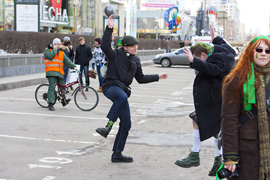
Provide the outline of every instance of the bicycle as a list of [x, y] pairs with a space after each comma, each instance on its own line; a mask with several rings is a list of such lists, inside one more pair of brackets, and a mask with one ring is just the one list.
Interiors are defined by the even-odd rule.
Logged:
[[[82, 86], [80, 83], [78, 76], [79, 71], [74, 71], [70, 73], [76, 73], [76, 76], [77, 80], [67, 84], [61, 84], [57, 82], [56, 86], [55, 95], [55, 100], [54, 104], [55, 104], [57, 100], [63, 104], [64, 107], [65, 100], [65, 96], [64, 94], [66, 89], [70, 87], [75, 84], [79, 84], [79, 85], [73, 92], [71, 96], [75, 95], [74, 96], [74, 101], [77, 107], [82, 110], [85, 111], [90, 111], [94, 109], [98, 104], [99, 100], [99, 98], [98, 94], [95, 89], [89, 86]], [[36, 88], [35, 95], [36, 102], [42, 107], [44, 108], [48, 108], [48, 98], [47, 91], [48, 93], [49, 84], [41, 84]]]

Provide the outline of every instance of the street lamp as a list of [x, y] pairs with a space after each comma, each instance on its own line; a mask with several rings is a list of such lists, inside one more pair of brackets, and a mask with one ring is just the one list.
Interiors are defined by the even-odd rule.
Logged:
[[79, 4], [79, 0], [73, 0], [73, 4], [75, 9], [75, 18], [74, 16], [75, 20], [75, 32], [73, 33], [77, 34], [77, 7]]
[[158, 40], [158, 35], [157, 31], [158, 27], [158, 22], [156, 17], [154, 21], [155, 25], [156, 35], [156, 40]]
[[204, 36], [205, 30], [203, 29], [201, 30], [202, 36]]

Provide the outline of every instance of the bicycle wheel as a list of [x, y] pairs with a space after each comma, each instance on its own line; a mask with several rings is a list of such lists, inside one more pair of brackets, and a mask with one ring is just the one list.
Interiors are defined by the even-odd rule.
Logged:
[[[44, 108], [48, 108], [48, 94], [47, 96], [49, 85], [47, 84], [40, 84], [42, 85], [38, 86], [35, 92], [35, 97], [36, 101], [40, 106]], [[55, 92], [55, 102], [52, 104], [55, 104], [57, 95], [56, 90]]]
[[42, 85], [38, 86], [35, 92], [35, 97], [36, 101], [41, 107], [46, 108], [48, 107], [48, 101], [47, 103], [48, 99], [47, 94], [49, 85], [47, 84], [40, 84]]
[[97, 105], [99, 101], [99, 97], [97, 92], [96, 91], [96, 90], [91, 87], [87, 86], [85, 86], [83, 87], [83, 91], [82, 93], [79, 87], [75, 90], [74, 99], [74, 101], [77, 107], [80, 109], [84, 111], [89, 111], [94, 109]]

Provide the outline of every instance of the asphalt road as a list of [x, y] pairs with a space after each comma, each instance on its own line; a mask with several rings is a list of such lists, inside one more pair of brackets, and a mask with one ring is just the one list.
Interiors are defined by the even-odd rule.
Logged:
[[[195, 168], [180, 168], [174, 164], [177, 159], [185, 158], [189, 153], [192, 146], [192, 128], [191, 119], [187, 116], [193, 109], [192, 86], [195, 75], [193, 70], [182, 66], [176, 66], [169, 68], [163, 68], [158, 65], [143, 66], [144, 74], [151, 74], [165, 72], [169, 75], [168, 79], [148, 84], [138, 84], [135, 79], [131, 87], [132, 91], [130, 102], [132, 126], [125, 150], [123, 154], [134, 157], [134, 162], [126, 164], [120, 163], [111, 163], [110, 159], [112, 151], [113, 141], [118, 128], [118, 123], [115, 124], [110, 134], [106, 139], [98, 135], [94, 130], [98, 127], [105, 126], [107, 122], [106, 115], [112, 103], [102, 94], [99, 94], [100, 100], [98, 106], [90, 112], [85, 112], [78, 109], [72, 101], [68, 106], [64, 107], [59, 103], [55, 104], [56, 111], [51, 112], [47, 109], [41, 107], [35, 102], [34, 93], [37, 86], [33, 86], [5, 91], [0, 91], [0, 171], [0, 180], [127, 180], [198, 180], [209, 180], [215, 177], [208, 177], [208, 172], [211, 168], [214, 160], [215, 153], [212, 139], [203, 142], [200, 154], [201, 160], [201, 165]], [[98, 81], [91, 79], [91, 86], [97, 89]]]

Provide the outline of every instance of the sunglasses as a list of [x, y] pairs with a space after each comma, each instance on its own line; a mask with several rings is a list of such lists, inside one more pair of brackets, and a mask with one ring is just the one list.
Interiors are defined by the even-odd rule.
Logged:
[[[264, 49], [256, 48], [255, 51], [259, 53], [262, 53]], [[270, 54], [270, 49], [266, 49], [265, 52], [266, 54]]]

